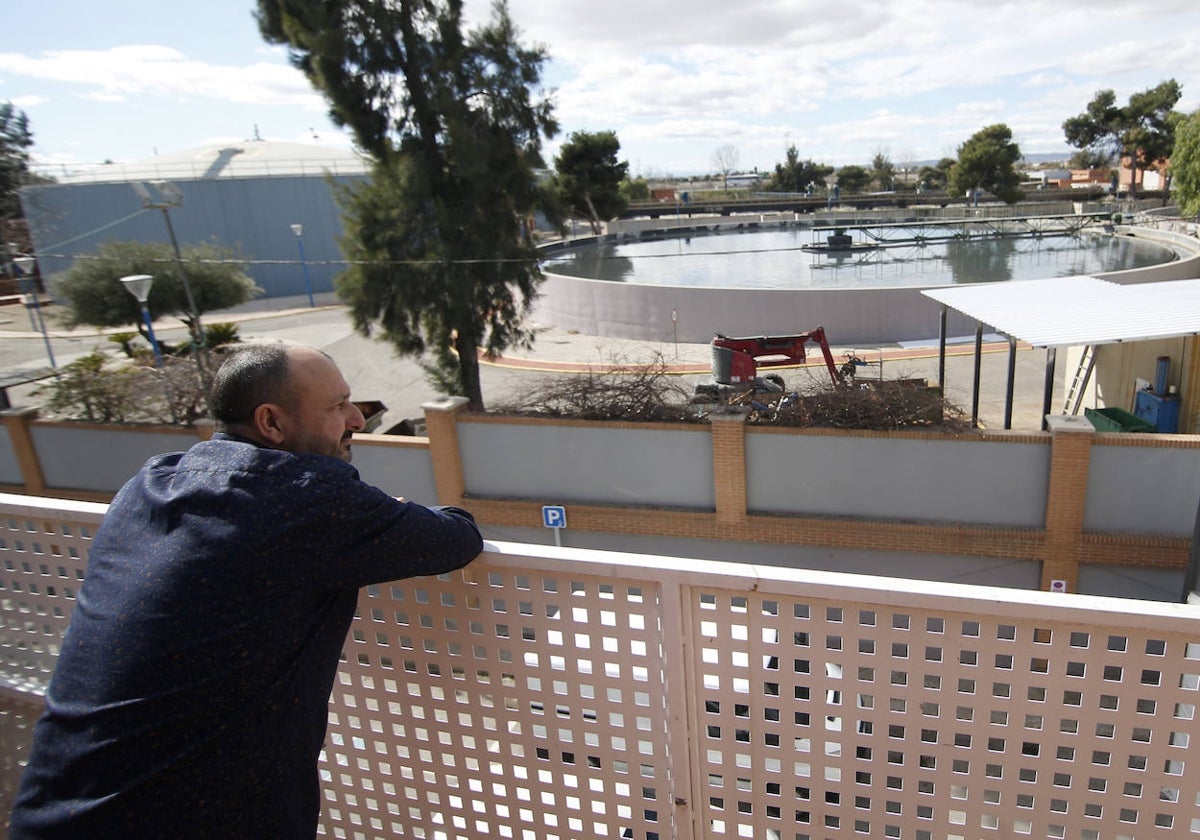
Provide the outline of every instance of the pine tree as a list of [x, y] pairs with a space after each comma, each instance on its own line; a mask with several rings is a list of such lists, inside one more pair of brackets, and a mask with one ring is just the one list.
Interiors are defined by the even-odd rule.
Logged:
[[1130, 196], [1136, 195], [1137, 174], [1138, 168], [1153, 167], [1170, 155], [1174, 139], [1174, 126], [1180, 116], [1172, 110], [1182, 95], [1182, 87], [1173, 79], [1169, 79], [1152, 88], [1132, 95], [1125, 106], [1117, 106], [1115, 94], [1111, 89], [1098, 91], [1083, 112], [1065, 121], [1062, 125], [1067, 142], [1074, 147], [1107, 155], [1120, 154], [1130, 160]]
[[978, 131], [959, 147], [957, 160], [949, 174], [949, 189], [959, 195], [978, 189], [989, 191], [1006, 203], [1013, 204], [1020, 200], [1023, 194], [1019, 188], [1021, 177], [1014, 166], [1022, 158], [1019, 146], [1013, 141], [1011, 129], [1005, 124], [994, 124]]
[[6, 220], [20, 218], [22, 213], [18, 192], [19, 187], [28, 182], [29, 172], [29, 149], [34, 145], [27, 116], [9, 102], [2, 102], [0, 106], [0, 219]]
[[538, 180], [542, 139], [557, 132], [549, 100], [534, 98], [546, 57], [542, 49], [522, 47], [504, 2], [495, 3], [490, 23], [464, 36], [461, 0], [258, 0], [258, 22], [265, 39], [289, 46], [292, 61], [326, 97], [333, 120], [351, 131], [358, 145], [376, 161], [369, 180], [343, 194], [347, 232], [341, 245], [352, 266], [337, 279], [338, 292], [349, 304], [356, 329], [367, 336], [378, 330], [400, 354], [431, 354], [435, 360], [456, 360], [461, 392], [477, 410], [483, 407], [478, 355], [529, 343], [531, 335], [521, 324], [541, 278], [527, 221], [548, 199]]

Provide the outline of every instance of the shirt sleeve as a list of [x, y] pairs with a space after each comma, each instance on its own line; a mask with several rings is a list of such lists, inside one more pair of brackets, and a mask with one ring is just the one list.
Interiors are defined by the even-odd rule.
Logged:
[[398, 500], [355, 477], [346, 481], [319, 481], [320, 489], [308, 503], [317, 507], [295, 537], [305, 543], [295, 547], [308, 555], [310, 568], [318, 583], [340, 588], [357, 588], [365, 585], [415, 576], [440, 574], [466, 566], [483, 550], [482, 538], [471, 513], [458, 507], [427, 507], [416, 503]]

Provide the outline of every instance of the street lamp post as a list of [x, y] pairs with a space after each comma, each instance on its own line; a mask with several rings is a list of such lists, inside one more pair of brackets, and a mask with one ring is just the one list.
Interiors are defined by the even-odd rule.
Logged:
[[[20, 284], [26, 308], [29, 312], [31, 323], [37, 331], [41, 332], [45, 344], [50, 365], [53, 370], [58, 370], [40, 306], [36, 283], [33, 278], [34, 267], [36, 262], [35, 258], [27, 256], [13, 258], [12, 261], [18, 271]], [[29, 292], [25, 292], [27, 280]]]
[[156, 366], [162, 368], [162, 358], [160, 348], [155, 336], [148, 307], [148, 296], [153, 280], [153, 275], [127, 275], [119, 279], [126, 289], [138, 302], [154, 354]]
[[171, 219], [169, 208], [181, 206], [183, 199], [182, 194], [176, 186], [166, 181], [154, 182], [153, 185], [160, 196], [157, 201], [145, 183], [134, 181], [132, 185], [136, 193], [141, 197], [143, 208], [160, 210], [163, 215], [188, 304], [194, 356], [201, 382], [206, 389], [209, 383], [207, 366], [208, 356], [204, 330], [191, 288]]
[[297, 239], [305, 284], [310, 307], [315, 307], [312, 288], [310, 280], [309, 271], [305, 255], [302, 236], [303, 230], [302, 224], [293, 224], [289, 226]]

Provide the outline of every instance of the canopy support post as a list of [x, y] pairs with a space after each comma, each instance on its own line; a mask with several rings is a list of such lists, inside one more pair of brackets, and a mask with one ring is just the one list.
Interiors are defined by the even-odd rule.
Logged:
[[1017, 347], [1016, 337], [1008, 336], [1009, 346], [1005, 410], [1004, 429], [1009, 431], [1012, 427], [1012, 420], [1015, 389], [1015, 370]]
[[982, 352], [983, 322], [977, 322], [974, 351], [974, 373], [972, 399], [972, 428], [979, 428], [979, 410], [981, 379], [981, 360]]
[[946, 356], [947, 330], [947, 316], [948, 308], [944, 303], [940, 308], [939, 347], [939, 358], [938, 383], [942, 393], [943, 399], [945, 396], [945, 378]]
[[1043, 431], [1047, 430], [1046, 416], [1050, 414], [1051, 410], [1055, 372], [1056, 358], [1056, 347], [1051, 346], [1047, 348], [1044, 397], [1041, 427]]

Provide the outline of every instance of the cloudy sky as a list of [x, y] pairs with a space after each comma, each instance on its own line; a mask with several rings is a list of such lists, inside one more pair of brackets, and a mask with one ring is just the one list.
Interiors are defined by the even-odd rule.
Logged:
[[[526, 42], [543, 45], [552, 56], [545, 73], [563, 132], [615, 130], [634, 174], [657, 176], [713, 171], [715, 150], [732, 145], [741, 169], [771, 169], [793, 143], [803, 156], [830, 164], [867, 163], [879, 151], [900, 164], [954, 155], [957, 146], [985, 125], [1004, 122], [1026, 154], [1067, 152], [1060, 125], [1105, 87], [1115, 90], [1120, 101], [1169, 77], [1183, 85], [1182, 111], [1200, 108], [1200, 4], [1193, 0], [1162, 0], [1142, 8], [1125, 0], [720, 0], [510, 0], [510, 11]], [[283, 50], [265, 45], [257, 32], [251, 0], [108, 0], [3, 0], [0, 15], [7, 36], [0, 48], [0, 101], [10, 100], [30, 116], [38, 161], [60, 167], [139, 159], [211, 143], [254, 138], [349, 147], [350, 141], [329, 123], [322, 100], [288, 64]], [[487, 14], [489, 0], [466, 0], [476, 17]]]

